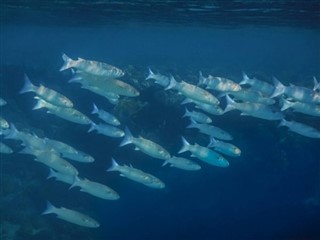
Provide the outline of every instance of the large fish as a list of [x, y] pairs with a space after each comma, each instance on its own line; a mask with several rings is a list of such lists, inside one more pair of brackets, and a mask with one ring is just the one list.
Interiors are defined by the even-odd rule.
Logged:
[[150, 174], [144, 172], [131, 166], [130, 167], [125, 165], [122, 166], [117, 163], [113, 158], [112, 160], [112, 166], [106, 171], [118, 171], [121, 173], [120, 176], [125, 177], [129, 179], [140, 183], [151, 188], [161, 189], [165, 187], [165, 185], [161, 180]]
[[107, 200], [117, 200], [120, 198], [119, 194], [109, 187], [103, 184], [96, 182], [91, 181], [87, 179], [80, 179], [79, 177], [75, 176], [74, 181], [70, 188], [76, 187], [77, 186], [81, 188], [80, 192], [85, 192], [93, 196]]
[[226, 131], [218, 127], [212, 125], [204, 124], [197, 123], [191, 119], [191, 124], [186, 127], [189, 128], [197, 128], [200, 132], [209, 136], [228, 141], [233, 139], [232, 135]]
[[258, 103], [245, 102], [241, 102], [241, 103], [236, 102], [227, 95], [226, 94], [227, 105], [224, 112], [227, 112], [236, 109], [242, 111], [241, 115], [246, 116], [246, 115], [267, 120], [281, 120], [284, 116], [281, 112], [277, 111], [275, 111], [267, 105]]
[[25, 82], [23, 88], [21, 89], [20, 94], [28, 92], [33, 92], [39, 97], [47, 102], [48, 102], [54, 105], [62, 107], [73, 107], [73, 104], [70, 99], [59, 93], [54, 90], [44, 87], [46, 86], [41, 85], [38, 87], [32, 84], [27, 75], [25, 75]]
[[58, 218], [63, 220], [80, 226], [92, 228], [98, 228], [100, 225], [97, 221], [90, 217], [74, 210], [68, 209], [63, 207], [59, 208], [54, 207], [50, 202], [47, 202], [47, 207], [43, 213], [42, 212], [43, 215], [48, 214], [56, 214]]
[[201, 166], [194, 162], [188, 159], [180, 157], [172, 156], [172, 158], [167, 159], [162, 166], [164, 166], [168, 164], [172, 167], [178, 168], [183, 170], [192, 171], [196, 171], [201, 169]]
[[288, 100], [284, 98], [282, 99], [283, 103], [281, 110], [282, 111], [287, 110], [285, 109], [291, 108], [296, 112], [298, 112], [313, 116], [320, 116], [320, 105], [304, 103], [302, 102], [292, 101], [288, 101]]
[[203, 103], [217, 105], [219, 104], [219, 100], [209, 92], [195, 85], [191, 84], [188, 83], [184, 81], [178, 82], [171, 76], [170, 83], [166, 90], [170, 89], [174, 89], [185, 96], [186, 97]]
[[180, 153], [184, 152], [189, 151], [192, 153], [191, 157], [195, 157], [211, 165], [212, 165], [220, 167], [227, 167], [229, 166], [229, 162], [220, 154], [208, 148], [201, 146], [197, 144], [193, 145], [189, 144], [186, 139], [182, 137], [183, 145], [179, 152]]
[[33, 110], [44, 108], [46, 108], [48, 109], [47, 113], [50, 113], [55, 115], [66, 120], [76, 123], [81, 124], [91, 124], [92, 122], [89, 118], [82, 113], [77, 110], [73, 108], [68, 108], [56, 106], [39, 98], [37, 98], [38, 102], [37, 103], [33, 108]]
[[78, 70], [86, 72], [90, 74], [101, 76], [108, 78], [113, 78], [122, 77], [125, 73], [120, 69], [111, 65], [104, 63], [90, 60], [86, 60], [81, 58], [79, 58], [76, 60], [74, 60], [69, 57], [65, 54], [63, 54], [62, 57], [64, 61], [64, 63], [60, 70], [61, 71], [71, 68], [74, 68]]
[[121, 143], [120, 142], [120, 146], [123, 146], [131, 143], [135, 145], [137, 151], [138, 150], [139, 150], [152, 157], [165, 160], [171, 158], [171, 157], [170, 153], [158, 144], [150, 140], [146, 139], [142, 137], [137, 138], [133, 137], [129, 129], [127, 127], [125, 130], [125, 136]]
[[203, 84], [207, 86], [206, 88], [222, 92], [236, 92], [241, 90], [241, 86], [233, 81], [229, 79], [218, 77], [214, 77], [210, 75], [206, 78], [203, 76], [201, 71], [200, 70], [199, 77], [199, 85], [203, 85]]
[[250, 89], [252, 88], [246, 89], [244, 89], [244, 88], [239, 91], [235, 92], [230, 92], [229, 95], [231, 95], [237, 100], [239, 100], [243, 102], [247, 102], [258, 103], [262, 104], [271, 105], [275, 103], [276, 102], [275, 99], [270, 98], [263, 95], [262, 93], [255, 90]]
[[285, 126], [289, 128], [290, 131], [294, 132], [303, 136], [309, 137], [312, 138], [320, 138], [320, 131], [312, 127], [305, 124], [293, 121], [287, 121], [284, 119], [282, 119], [279, 125], [279, 127], [281, 126]]
[[238, 84], [243, 85], [249, 85], [250, 87], [250, 89], [260, 92], [266, 96], [269, 97], [272, 95], [275, 89], [275, 87], [271, 84], [267, 82], [259, 80], [255, 78], [249, 78], [245, 72], [243, 72], [243, 78], [241, 82]]

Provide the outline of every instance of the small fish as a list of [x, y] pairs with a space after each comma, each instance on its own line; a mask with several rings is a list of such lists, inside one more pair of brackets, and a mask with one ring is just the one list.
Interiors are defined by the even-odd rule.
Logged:
[[294, 132], [303, 136], [309, 137], [312, 138], [320, 138], [320, 131], [312, 127], [305, 124], [293, 121], [287, 121], [284, 119], [282, 119], [279, 125], [279, 127], [284, 126], [288, 127], [290, 131]]
[[183, 153], [184, 152], [189, 151], [192, 153], [191, 157], [195, 157], [211, 165], [217, 166], [220, 167], [228, 167], [229, 163], [223, 156], [216, 152], [205, 147], [201, 146], [197, 144], [193, 145], [190, 145], [185, 138], [182, 137], [183, 145], [179, 152], [179, 153]]
[[200, 109], [210, 114], [215, 115], [223, 115], [224, 112], [222, 108], [218, 105], [208, 104], [193, 100], [189, 98], [187, 98], [180, 104], [194, 103], [196, 104], [195, 108]]
[[0, 143], [0, 153], [6, 154], [10, 154], [14, 152], [13, 151], [10, 147], [5, 144], [1, 142]]
[[171, 157], [170, 153], [158, 144], [150, 140], [141, 137], [137, 138], [133, 137], [129, 129], [127, 127], [125, 130], [125, 136], [121, 143], [120, 142], [120, 146], [122, 146], [133, 143], [136, 147], [136, 150], [139, 150], [152, 157], [165, 160], [171, 158]]
[[217, 151], [226, 155], [231, 156], [237, 157], [241, 155], [241, 150], [237, 147], [234, 145], [230, 143], [225, 142], [216, 140], [214, 137], [212, 137], [208, 146], [209, 148], [213, 147], [215, 151]]
[[43, 100], [39, 98], [37, 98], [38, 102], [37, 103], [33, 108], [33, 110], [41, 109], [42, 108], [46, 108], [48, 109], [47, 113], [50, 113], [55, 115], [61, 118], [75, 123], [82, 124], [91, 124], [92, 122], [89, 118], [82, 113], [77, 110], [73, 108], [68, 108], [56, 106]]
[[95, 159], [90, 155], [81, 151], [77, 150], [77, 153], [70, 153], [64, 152], [62, 153], [62, 157], [65, 158], [75, 161], [86, 163], [91, 163], [95, 161]]
[[86, 89], [90, 91], [107, 99], [110, 103], [114, 105], [118, 104], [119, 100], [119, 95], [115, 93], [106, 91], [105, 90], [95, 86], [89, 85], [82, 85], [81, 88]]
[[2, 129], [8, 129], [10, 126], [8, 122], [3, 118], [0, 116], [0, 129], [4, 130]]
[[146, 79], [146, 80], [153, 79], [155, 80], [155, 84], [156, 83], [162, 86], [162, 87], [166, 87], [168, 86], [170, 82], [170, 78], [166, 76], [159, 74], [157, 74], [153, 73], [151, 69], [149, 67], [149, 74]]
[[199, 77], [199, 85], [203, 85], [203, 84], [207, 86], [206, 88], [222, 92], [236, 92], [241, 90], [241, 86], [233, 81], [229, 79], [218, 77], [214, 77], [210, 75], [206, 78], [203, 76], [201, 71], [200, 70]]
[[188, 111], [187, 107], [186, 109], [185, 107], [185, 115], [184, 113], [183, 117], [189, 117], [196, 121], [196, 122], [201, 123], [206, 123], [208, 124], [212, 122], [212, 119], [210, 117], [203, 113], [195, 111]]
[[186, 127], [189, 128], [197, 128], [200, 132], [209, 136], [228, 141], [233, 139], [232, 135], [226, 131], [218, 127], [212, 125], [196, 123], [192, 118], [191, 120], [191, 124]]
[[55, 178], [55, 180], [66, 183], [67, 184], [68, 184], [72, 185], [74, 181], [74, 175], [69, 175], [61, 173], [50, 168], [50, 171], [47, 177], [47, 179]]
[[121, 173], [120, 176], [125, 177], [129, 179], [145, 185], [152, 188], [161, 189], [165, 187], [165, 185], [161, 180], [150, 174], [144, 172], [131, 166], [130, 167], [125, 165], [124, 166], [120, 166], [113, 158], [112, 160], [112, 166], [106, 171], [118, 171]]
[[288, 100], [284, 98], [282, 99], [283, 103], [281, 110], [282, 111], [287, 110], [285, 109], [291, 108], [295, 111], [293, 112], [298, 112], [309, 115], [314, 116], [320, 116], [320, 105], [304, 103], [302, 102], [292, 101], [288, 101]]
[[3, 106], [5, 106], [7, 103], [7, 101], [2, 98], [0, 98], [0, 107]]
[[269, 97], [272, 95], [275, 89], [275, 87], [271, 84], [264, 81], [259, 80], [255, 78], [249, 78], [245, 72], [243, 72], [243, 80], [238, 84], [243, 85], [250, 85], [250, 89], [260, 92], [266, 96]]
[[174, 156], [171, 158], [166, 160], [162, 166], [164, 166], [168, 164], [172, 167], [178, 168], [183, 170], [192, 171], [196, 171], [201, 169], [201, 166], [194, 162], [188, 159], [180, 157], [176, 157]]
[[74, 181], [70, 188], [70, 189], [77, 186], [81, 188], [80, 192], [85, 192], [93, 196], [107, 200], [118, 200], [120, 197], [117, 192], [114, 191], [114, 190], [107, 186], [100, 183], [94, 182], [87, 179], [80, 179], [79, 177], [75, 176]]
[[21, 94], [28, 92], [33, 92], [39, 97], [47, 102], [57, 106], [70, 108], [73, 107], [73, 104], [70, 99], [69, 99], [63, 95], [51, 89], [47, 88], [42, 85], [38, 87], [32, 84], [27, 75], [25, 75], [25, 83], [20, 93]]
[[71, 68], [74, 68], [78, 70], [83, 71], [87, 73], [108, 78], [113, 78], [122, 77], [125, 73], [120, 69], [111, 65], [104, 63], [95, 61], [87, 60], [80, 58], [77, 59], [79, 60], [74, 60], [69, 57], [65, 54], [63, 54], [62, 57], [64, 61], [64, 63], [60, 70], [61, 71]]
[[47, 201], [47, 206], [45, 210], [42, 214], [42, 215], [49, 214], [56, 214], [58, 218], [63, 220], [80, 226], [92, 228], [98, 228], [100, 225], [97, 221], [90, 217], [74, 210], [68, 209], [63, 207], [59, 208], [54, 207], [51, 203]]
[[219, 100], [209, 92], [195, 85], [193, 85], [183, 81], [179, 82], [175, 82], [177, 81], [171, 75], [170, 83], [166, 90], [170, 89], [174, 89], [178, 91], [186, 97], [190, 98], [197, 101], [208, 104], [218, 105], [219, 104]]
[[241, 89], [240, 91], [236, 92], [230, 92], [229, 95], [231, 95], [237, 100], [244, 102], [258, 103], [267, 105], [271, 105], [275, 103], [276, 102], [275, 99], [270, 98], [263, 95], [262, 93], [255, 90], [253, 90], [250, 88], [248, 89]]
[[122, 130], [118, 128], [111, 125], [103, 124], [102, 123], [96, 124], [92, 122], [91, 125], [90, 129], [87, 131], [90, 132], [96, 130], [98, 134], [102, 134], [109, 137], [123, 137], [125, 134]]
[[119, 126], [120, 124], [120, 122], [116, 117], [102, 109], [99, 109], [93, 102], [93, 109], [92, 114], [97, 114], [101, 120], [103, 120], [105, 122], [114, 126]]

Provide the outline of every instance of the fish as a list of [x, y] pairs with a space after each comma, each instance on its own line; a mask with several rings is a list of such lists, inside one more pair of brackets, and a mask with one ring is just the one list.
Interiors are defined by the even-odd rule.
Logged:
[[131, 165], [130, 167], [125, 165], [122, 166], [117, 163], [116, 160], [112, 158], [112, 166], [106, 170], [109, 172], [110, 171], [118, 171], [120, 172], [120, 176], [125, 177], [129, 179], [142, 184], [151, 188], [160, 189], [166, 188], [165, 187], [165, 185], [161, 180], [150, 174], [146, 173], [139, 169], [133, 168]]
[[232, 135], [226, 131], [218, 127], [212, 125], [196, 123], [192, 118], [191, 121], [190, 125], [187, 126], [187, 128], [197, 128], [200, 132], [209, 136], [228, 141], [233, 139]]
[[183, 145], [182, 147], [178, 153], [182, 153], [188, 151], [192, 153], [191, 157], [195, 157], [202, 161], [214, 166], [223, 167], [227, 167], [229, 166], [229, 162], [220, 154], [208, 148], [201, 146], [197, 144], [192, 145], [189, 143], [187, 141], [183, 136], [182, 139]]
[[135, 145], [137, 151], [138, 150], [139, 150], [152, 157], [165, 160], [171, 158], [171, 156], [169, 152], [161, 146], [158, 144], [150, 140], [146, 139], [142, 137], [141, 136], [137, 138], [133, 137], [129, 129], [126, 127], [125, 131], [125, 135], [121, 143], [120, 142], [120, 147], [124, 146], [131, 143]]
[[199, 73], [199, 85], [206, 85], [206, 88], [222, 92], [236, 92], [241, 90], [241, 86], [235, 82], [229, 79], [218, 77], [214, 77], [210, 75], [206, 78], [203, 76], [201, 70]]
[[70, 187], [70, 189], [74, 187], [79, 187], [81, 188], [80, 192], [85, 192], [91, 195], [102, 199], [109, 200], [117, 200], [120, 198], [119, 194], [109, 187], [103, 184], [96, 182], [91, 181], [85, 178], [81, 179], [75, 175], [73, 184]]
[[105, 122], [106, 123], [110, 124], [114, 126], [118, 126], [120, 125], [120, 121], [113, 115], [106, 111], [102, 109], [99, 109], [93, 102], [93, 109], [92, 114], [97, 114], [99, 118]]
[[189, 98], [185, 98], [185, 100], [180, 103], [183, 104], [192, 103], [196, 104], [195, 107], [195, 108], [200, 109], [210, 114], [215, 115], [223, 115], [224, 111], [219, 105], [208, 104], [204, 103], [194, 100], [193, 100]]
[[92, 122], [87, 116], [77, 110], [73, 108], [68, 108], [56, 106], [39, 98], [35, 98], [38, 100], [36, 104], [33, 108], [33, 110], [41, 109], [42, 108], [48, 108], [47, 113], [50, 113], [55, 115], [61, 118], [75, 123], [82, 124], [91, 124]]
[[212, 119], [210, 117], [203, 113], [195, 111], [188, 111], [187, 107], [186, 109], [185, 107], [185, 115], [184, 113], [183, 117], [189, 117], [196, 121], [196, 122], [201, 123], [206, 123], [208, 124], [212, 122]]
[[250, 116], [267, 120], [280, 120], [284, 117], [283, 113], [280, 112], [276, 110], [274, 110], [267, 105], [263, 104], [247, 102], [242, 102], [240, 103], [236, 102], [227, 95], [226, 96], [227, 104], [225, 109], [224, 111], [225, 113], [229, 111], [234, 110], [236, 109], [241, 111], [241, 115], [244, 116]]
[[63, 157], [68, 158], [68, 159], [80, 162], [90, 163], [94, 162], [94, 158], [87, 154], [81, 152], [69, 145], [63, 142], [47, 138], [44, 138], [44, 142], [48, 144]]
[[238, 84], [243, 85], [249, 85], [251, 89], [261, 93], [267, 97], [270, 97], [273, 93], [275, 89], [275, 87], [271, 84], [267, 82], [254, 78], [249, 78], [245, 72], [242, 73], [243, 78], [241, 82]]
[[96, 124], [92, 122], [91, 125], [90, 129], [87, 131], [90, 132], [96, 130], [98, 134], [102, 134], [109, 137], [115, 137], [119, 138], [124, 136], [125, 134], [122, 130], [118, 128], [111, 125], [101, 123], [97, 124]]
[[282, 99], [283, 103], [283, 104], [281, 108], [281, 111], [283, 111], [289, 108], [291, 108], [295, 111], [293, 112], [298, 112], [309, 115], [319, 117], [320, 115], [320, 105], [306, 103], [295, 101], [288, 101], [288, 100], [284, 98]]
[[3, 129], [7, 129], [11, 126], [9, 124], [6, 120], [5, 118], [4, 120], [4, 118], [0, 116], [0, 129], [5, 130]]
[[90, 217], [84, 214], [77, 211], [65, 208], [64, 207], [58, 208], [54, 206], [48, 201], [47, 200], [47, 205], [46, 209], [42, 212], [42, 215], [51, 214], [56, 214], [58, 218], [71, 223], [84, 227], [93, 228], [98, 228], [100, 225], [97, 221]]
[[5, 154], [9, 154], [13, 153], [13, 151], [10, 147], [5, 144], [1, 142], [0, 143], [0, 153], [3, 154], [1, 153]]
[[319, 83], [314, 75], [313, 80], [314, 84], [313, 91], [316, 91], [320, 90], [320, 81]]
[[72, 185], [74, 181], [74, 175], [70, 175], [61, 173], [57, 171], [52, 170], [54, 169], [49, 168], [49, 173], [47, 177], [47, 179], [55, 178], [55, 180], [66, 183], [67, 184]]
[[83, 72], [76, 71], [74, 76], [73, 77], [69, 82], [76, 82], [81, 83], [82, 87], [95, 92], [103, 96], [103, 92], [107, 92], [110, 96], [110, 93], [113, 94], [125, 96], [130, 97], [135, 97], [140, 95], [139, 91], [129, 84], [117, 79], [107, 79], [104, 77], [94, 75]]
[[320, 102], [320, 93], [311, 89], [294, 85], [292, 84], [289, 86], [284, 86], [277, 78], [273, 77], [274, 85], [275, 85], [275, 89], [271, 97], [272, 98], [285, 94], [287, 98], [291, 98], [297, 101], [306, 103], [310, 103], [319, 104]]
[[111, 104], [115, 105], [119, 103], [119, 97], [121, 97], [117, 94], [112, 92], [106, 91], [105, 90], [95, 86], [89, 85], [82, 85], [81, 88], [85, 89], [90, 91], [107, 99]]
[[180, 93], [186, 97], [190, 98], [190, 99], [198, 101], [203, 103], [217, 105], [220, 103], [218, 99], [209, 92], [195, 85], [188, 83], [184, 81], [178, 82], [177, 83], [173, 76], [171, 76], [170, 81], [170, 83], [168, 87], [166, 87], [166, 90], [171, 89], [177, 90]]
[[149, 75], [145, 78], [147, 79], [145, 80], [154, 79], [156, 84], [163, 86], [161, 87], [166, 87], [168, 86], [170, 82], [170, 78], [166, 76], [159, 74], [155, 74], [149, 67], [148, 71], [149, 69]]
[[188, 159], [180, 157], [172, 156], [172, 158], [165, 160], [165, 161], [162, 166], [164, 166], [168, 164], [172, 167], [178, 168], [183, 170], [192, 171], [196, 171], [201, 169], [201, 166], [194, 162]]
[[0, 107], [3, 106], [7, 105], [7, 101], [2, 98], [0, 98]]
[[279, 125], [279, 127], [284, 126], [288, 127], [290, 131], [294, 132], [303, 136], [311, 138], [320, 138], [320, 131], [308, 125], [294, 121], [288, 121], [284, 119], [282, 119]]
[[63, 66], [60, 68], [60, 72], [70, 68], [74, 68], [81, 71], [94, 75], [101, 76], [105, 77], [110, 79], [124, 76], [125, 73], [120, 69], [114, 66], [101, 62], [94, 61], [90, 60], [86, 60], [81, 58], [74, 60], [69, 57], [65, 54], [63, 52], [62, 57], [62, 58], [64, 62]]
[[230, 156], [237, 157], [241, 155], [241, 150], [233, 144], [217, 140], [213, 137], [211, 137], [210, 140], [210, 142], [208, 146], [210, 148], [214, 148], [214, 150], [226, 155]]
[[19, 153], [26, 154], [30, 154], [36, 156], [35, 161], [42, 163], [50, 168], [51, 168], [63, 174], [70, 175], [78, 175], [79, 173], [77, 169], [67, 161], [60, 157], [56, 152], [39, 150], [26, 147], [26, 148], [22, 149]]
[[73, 105], [72, 101], [63, 95], [59, 93], [54, 90], [44, 87], [46, 86], [41, 85], [38, 87], [32, 84], [32, 83], [26, 74], [24, 77], [25, 78], [25, 82], [23, 87], [20, 92], [20, 94], [26, 93], [29, 92], [33, 92], [40, 98], [46, 101], [47, 102], [60, 107], [64, 107], [69, 108], [73, 107]]
[[236, 92], [231, 92], [227, 94], [234, 96], [233, 97], [237, 100], [241, 100], [239, 101], [245, 102], [258, 103], [268, 105], [272, 105], [276, 102], [275, 99], [264, 96], [262, 93], [255, 90], [253, 90], [250, 88], [248, 89], [241, 89], [240, 91]]

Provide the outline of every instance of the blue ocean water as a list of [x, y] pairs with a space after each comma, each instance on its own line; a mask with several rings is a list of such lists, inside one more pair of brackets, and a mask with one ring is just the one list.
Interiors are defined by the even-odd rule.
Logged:
[[[110, 186], [119, 193], [120, 199], [116, 201], [106, 201], [87, 195], [60, 182], [47, 180], [48, 168], [32, 160], [31, 156], [16, 153], [21, 149], [20, 143], [12, 140], [3, 140], [14, 149], [14, 154], [1, 155], [1, 239], [108, 239], [112, 240], [177, 239], [320, 239], [320, 165], [319, 140], [298, 135], [278, 126], [280, 121], [269, 121], [241, 115], [236, 110], [220, 116], [212, 116], [214, 124], [230, 132], [235, 139], [231, 142], [241, 148], [242, 154], [237, 158], [227, 157], [231, 165], [227, 168], [219, 168], [197, 161], [203, 169], [192, 172], [161, 165], [162, 161], [133, 150], [132, 146], [119, 147], [121, 140], [87, 132], [89, 127], [65, 121], [42, 110], [32, 111], [35, 101], [31, 93], [19, 95], [25, 73], [36, 84], [43, 84], [64, 94], [73, 101], [77, 109], [96, 120], [91, 114], [93, 102], [118, 116], [123, 127], [128, 126], [136, 137], [140, 135], [153, 140], [163, 146], [172, 154], [177, 154], [182, 145], [181, 136], [185, 136], [191, 143], [207, 144], [207, 139], [195, 130], [185, 128], [189, 123], [188, 119], [182, 117], [185, 108], [180, 105], [181, 97], [175, 91], [166, 91], [162, 88], [145, 80], [149, 69], [196, 84], [200, 70], [204, 73], [229, 78], [237, 82], [242, 81], [242, 71], [271, 83], [274, 75], [286, 85], [292, 84], [313, 88], [313, 75], [320, 81], [320, 6], [318, 1], [227, 1], [183, 1], [54, 1], [3, 1], [0, 5], [1, 21], [0, 50], [0, 97], [6, 99], [8, 104], [1, 108], [1, 115], [21, 129], [65, 142], [93, 156], [97, 160], [90, 164], [74, 163], [82, 176]], [[140, 96], [136, 98], [125, 98], [114, 107], [101, 97], [82, 89], [76, 84], [67, 82], [71, 77], [71, 71], [58, 72], [63, 63], [62, 52], [73, 58], [79, 57], [109, 63], [124, 70], [127, 74], [121, 79], [140, 90]], [[105, 171], [111, 164], [111, 157], [155, 175], [166, 183], [165, 189], [155, 190], [120, 177], [118, 173]], [[48, 200], [57, 206], [63, 206], [85, 213], [99, 221], [101, 226], [97, 229], [87, 229], [60, 220], [51, 215], [41, 215]], [[302, 122], [320, 130], [320, 118], [289, 111], [285, 112], [287, 119]], [[183, 152], [184, 157], [191, 156]]]

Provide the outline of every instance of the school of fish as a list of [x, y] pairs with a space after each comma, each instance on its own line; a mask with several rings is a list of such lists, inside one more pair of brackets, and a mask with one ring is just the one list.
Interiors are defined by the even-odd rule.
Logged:
[[[159, 73], [154, 73], [149, 67], [145, 81], [152, 81], [167, 91], [173, 91], [185, 97], [180, 105], [188, 105], [184, 109], [185, 113], [181, 118], [190, 118], [190, 123], [186, 128], [196, 129], [200, 133], [207, 137], [207, 145], [203, 146], [190, 139], [181, 136], [181, 149], [176, 153], [171, 153], [154, 141], [141, 136], [136, 136], [111, 113], [112, 106], [116, 106], [121, 98], [135, 98], [140, 96], [139, 91], [133, 86], [119, 78], [125, 75], [124, 71], [110, 64], [79, 58], [75, 61], [63, 53], [62, 58], [64, 62], [60, 71], [71, 69], [73, 77], [68, 81], [78, 83], [85, 89], [108, 100], [109, 112], [92, 102], [93, 108], [91, 114], [99, 116], [100, 122], [96, 123], [90, 117], [76, 109], [76, 105], [69, 98], [58, 92], [43, 85], [35, 86], [26, 74], [24, 78], [24, 84], [20, 93], [33, 93], [37, 102], [32, 110], [46, 109], [46, 112], [67, 121], [79, 124], [88, 125], [88, 132], [93, 132], [109, 137], [122, 139], [119, 143], [119, 148], [131, 144], [138, 150], [152, 158], [162, 162], [162, 166], [169, 165], [176, 168], [188, 171], [198, 171], [207, 164], [218, 167], [227, 168], [230, 164], [230, 158], [241, 156], [241, 149], [230, 142], [233, 138], [232, 134], [213, 123], [215, 118], [230, 111], [239, 110], [242, 116], [248, 116], [271, 121], [279, 121], [279, 127], [285, 126], [292, 132], [311, 138], [320, 138], [320, 130], [303, 123], [285, 119], [287, 109], [314, 117], [320, 117], [320, 85], [314, 77], [314, 88], [292, 85], [286, 86], [274, 77], [273, 84], [254, 78], [249, 78], [244, 72], [242, 81], [238, 83], [230, 79], [208, 75], [206, 78], [200, 70], [199, 77], [199, 82], [195, 84], [182, 80], [178, 82], [172, 75], [166, 76]], [[48, 179], [55, 179], [94, 197], [106, 200], [116, 200], [121, 197], [115, 190], [105, 184], [90, 180], [81, 175], [71, 161], [89, 164], [96, 161], [91, 155], [73, 147], [61, 139], [50, 139], [46, 137], [40, 137], [33, 133], [16, 128], [15, 123], [9, 123], [1, 113], [0, 118], [0, 152], [2, 156], [13, 153], [31, 155], [34, 160], [47, 166], [49, 172]], [[153, 189], [162, 189], [166, 187], [164, 180], [131, 165], [120, 164], [121, 160], [110, 159], [111, 165], [105, 169], [106, 173], [119, 172], [120, 176]], [[80, 212], [63, 207], [57, 208], [48, 201], [47, 207], [42, 214], [54, 214], [60, 219], [83, 227], [96, 228], [100, 226], [98, 221]], [[23, 148], [16, 151], [5, 143], [6, 139], [13, 139], [20, 143]], [[11, 104], [0, 97], [0, 107], [4, 108]], [[178, 155], [184, 152], [190, 152], [192, 160]], [[220, 103], [224, 100], [225, 104]]]

